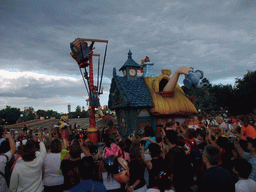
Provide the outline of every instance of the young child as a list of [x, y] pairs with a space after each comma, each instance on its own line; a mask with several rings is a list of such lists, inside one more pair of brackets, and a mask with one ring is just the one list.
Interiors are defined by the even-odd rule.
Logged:
[[256, 183], [254, 180], [250, 179], [249, 180], [249, 176], [252, 170], [252, 165], [247, 160], [243, 159], [237, 159], [235, 163], [235, 172], [238, 174], [239, 178], [238, 182], [235, 184], [235, 188], [236, 192], [256, 192]]

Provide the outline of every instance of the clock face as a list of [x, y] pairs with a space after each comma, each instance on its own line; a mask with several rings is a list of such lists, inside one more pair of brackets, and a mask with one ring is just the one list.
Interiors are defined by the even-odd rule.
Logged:
[[126, 76], [126, 70], [123, 70], [123, 75]]
[[130, 69], [129, 72], [130, 76], [134, 77], [136, 74], [136, 70], [134, 69]]

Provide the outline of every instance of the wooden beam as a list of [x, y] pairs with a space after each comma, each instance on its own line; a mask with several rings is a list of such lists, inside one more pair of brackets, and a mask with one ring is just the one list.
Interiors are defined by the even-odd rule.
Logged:
[[84, 41], [89, 41], [94, 42], [92, 41], [99, 42], [108, 43], [108, 40], [92, 39], [90, 39], [78, 38]]
[[93, 56], [100, 57], [100, 54], [93, 54]]

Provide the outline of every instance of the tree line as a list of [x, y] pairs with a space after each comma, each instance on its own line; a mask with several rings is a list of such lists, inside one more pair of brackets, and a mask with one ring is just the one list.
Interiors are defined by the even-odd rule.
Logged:
[[182, 88], [187, 96], [195, 96], [195, 107], [203, 112], [207, 112], [224, 110], [233, 115], [247, 114], [252, 113], [256, 113], [256, 71], [249, 71], [241, 78], [236, 78], [234, 87], [230, 84], [226, 85], [219, 84], [214, 86], [210, 83], [208, 79], [205, 78], [201, 80], [209, 85], [205, 85], [201, 88], [197, 88], [193, 87], [189, 88], [182, 86]]
[[[25, 108], [22, 112], [19, 108], [12, 107], [7, 105], [5, 109], [0, 110], [0, 125], [3, 124], [11, 125], [20, 122], [24, 122], [32, 120], [39, 119], [40, 117], [44, 117], [46, 119], [50, 119], [48, 118], [54, 117], [57, 119], [59, 119], [63, 114], [56, 111], [50, 110], [44, 110], [40, 109], [36, 111], [35, 111], [33, 107], [29, 107]], [[88, 111], [85, 111], [84, 107], [83, 106], [81, 111], [81, 107], [79, 105], [75, 108], [77, 109], [73, 112], [69, 112], [69, 118], [85, 118], [89, 117]]]
[[[199, 110], [203, 112], [219, 111], [223, 110], [233, 115], [256, 113], [256, 71], [248, 71], [243, 78], [237, 78], [234, 86], [230, 85], [223, 85], [221, 84], [213, 86], [206, 77], [201, 81], [208, 83], [208, 84], [199, 89], [194, 87], [188, 88], [182, 85], [182, 88], [187, 96], [195, 96], [195, 107]], [[58, 119], [63, 115], [56, 111], [50, 110], [44, 110], [40, 109], [35, 111], [33, 107], [29, 107], [23, 110], [22, 112], [19, 108], [15, 108], [7, 105], [5, 109], [0, 110], [0, 124], [6, 123], [7, 124], [15, 124], [19, 120], [23, 121], [27, 121], [37, 119], [41, 117], [49, 118], [54, 117]], [[78, 105], [74, 112], [69, 111], [69, 118], [85, 118], [89, 117], [88, 111], [85, 110], [84, 106], [82, 107]], [[103, 109], [103, 111], [105, 114], [107, 109]]]

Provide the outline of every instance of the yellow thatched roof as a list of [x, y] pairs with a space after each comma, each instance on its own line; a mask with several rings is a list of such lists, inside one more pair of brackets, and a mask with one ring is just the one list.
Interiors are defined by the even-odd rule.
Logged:
[[167, 74], [163, 74], [159, 76], [154, 78], [150, 77], [145, 77], [144, 80], [148, 87], [151, 94], [152, 100], [154, 104], [154, 106], [151, 110], [151, 112], [155, 115], [189, 115], [197, 113], [197, 111], [193, 103], [186, 97], [184, 92], [178, 84], [176, 86], [174, 90], [174, 94], [173, 97], [169, 97], [165, 98], [160, 95], [159, 92], [159, 87], [160, 81], [164, 79], [169, 80], [170, 78]]

